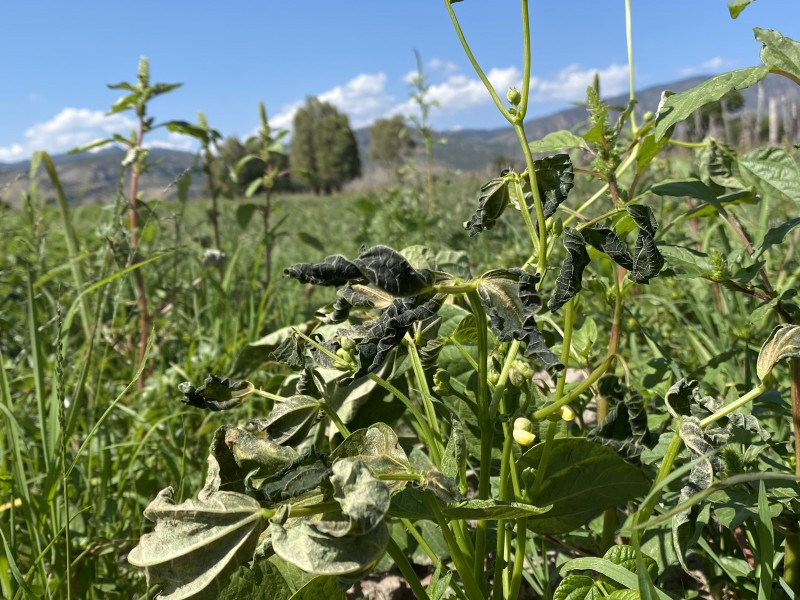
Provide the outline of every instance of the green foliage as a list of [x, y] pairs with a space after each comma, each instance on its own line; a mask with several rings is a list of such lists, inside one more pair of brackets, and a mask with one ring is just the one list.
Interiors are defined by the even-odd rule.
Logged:
[[399, 115], [389, 119], [377, 119], [370, 128], [370, 159], [381, 163], [386, 167], [392, 170], [396, 170], [407, 156], [415, 148], [415, 143], [403, 117]]

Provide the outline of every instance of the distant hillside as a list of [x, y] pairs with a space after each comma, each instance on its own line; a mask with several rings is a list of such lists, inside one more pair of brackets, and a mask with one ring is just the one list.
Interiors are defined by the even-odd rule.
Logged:
[[[434, 158], [438, 168], [472, 171], [484, 169], [499, 160], [521, 163], [521, 155], [515, 135], [509, 126], [494, 129], [436, 132], [436, 138], [442, 142], [436, 144]], [[114, 199], [117, 187], [122, 150], [110, 149], [102, 152], [72, 156], [63, 155], [54, 157], [62, 183], [71, 202], [108, 202]], [[140, 188], [145, 197], [169, 198], [175, 195], [174, 183], [179, 176], [195, 164], [196, 157], [190, 153], [153, 148], [151, 155], [154, 164], [142, 177]], [[586, 119], [586, 110], [581, 107], [574, 107], [528, 122], [526, 131], [531, 142], [553, 131], [581, 129]], [[27, 179], [29, 161], [10, 164], [0, 163], [0, 200], [15, 204], [19, 203], [20, 195], [29, 185]], [[637, 92], [637, 115], [656, 110], [663, 90], [668, 89], [678, 92], [688, 89], [706, 80], [706, 75], [645, 88]], [[800, 104], [800, 89], [785, 78], [778, 76], [768, 76], [761, 84], [765, 100], [773, 97]], [[366, 173], [375, 170], [369, 159], [369, 128], [354, 131]], [[743, 113], [755, 113], [758, 100], [758, 87], [754, 87], [741, 91], [745, 102]], [[202, 177], [199, 173], [193, 178], [192, 195], [201, 195], [204, 190]], [[606, 99], [610, 105], [624, 106], [627, 102], [627, 94]], [[40, 190], [50, 197], [53, 191], [48, 182], [42, 179]], [[422, 146], [418, 144], [417, 160], [423, 160]]]

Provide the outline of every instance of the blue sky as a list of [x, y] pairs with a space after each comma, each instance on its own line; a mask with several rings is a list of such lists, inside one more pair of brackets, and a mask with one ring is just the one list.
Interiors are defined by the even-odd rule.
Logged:
[[[6, 0], [0, 4], [0, 162], [22, 161], [41, 148], [55, 154], [115, 131], [126, 135], [134, 123], [127, 115], [106, 116], [106, 112], [119, 95], [105, 84], [134, 79], [139, 56], [148, 56], [153, 81], [182, 82], [184, 87], [153, 102], [151, 112], [158, 122], [172, 119], [197, 120], [197, 109], [203, 109], [211, 125], [226, 135], [248, 136], [258, 124], [258, 101], [264, 100], [272, 125], [290, 128], [292, 112], [309, 95], [320, 96], [348, 114], [354, 127], [368, 126], [376, 118], [409, 112], [407, 75], [415, 69], [414, 48], [421, 53], [433, 95], [442, 105], [431, 115], [435, 129], [503, 127], [503, 123], [465, 58], [441, 0], [294, 2], [272, 0], [223, 2], [82, 0], [78, 2]], [[752, 37], [753, 26], [775, 29], [800, 41], [800, 0], [756, 0], [736, 21], [729, 18], [725, 0], [632, 0], [635, 73], [637, 88], [663, 83], [695, 74], [710, 74], [758, 64], [759, 45]], [[581, 98], [595, 71], [599, 73], [604, 94], [628, 90], [624, 0], [531, 0], [533, 68], [531, 117], [549, 114]], [[467, 0], [454, 5], [478, 59], [501, 93], [521, 80], [521, 30], [517, 0]], [[151, 145], [193, 150], [190, 141], [160, 130], [150, 137]]]

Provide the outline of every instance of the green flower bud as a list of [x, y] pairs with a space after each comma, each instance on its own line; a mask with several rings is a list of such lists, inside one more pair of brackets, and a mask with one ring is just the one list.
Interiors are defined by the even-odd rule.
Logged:
[[643, 118], [644, 122], [652, 121], [655, 115], [652, 111], [648, 111], [644, 113]]
[[356, 342], [352, 338], [341, 336], [339, 339], [339, 343], [342, 349], [346, 350], [347, 352], [352, 353], [356, 348]]
[[560, 217], [556, 217], [553, 222], [553, 233], [557, 236], [561, 236], [563, 232], [563, 221]]
[[509, 88], [507, 92], [506, 97], [508, 101], [511, 105], [516, 106], [520, 104], [521, 98], [521, 94], [517, 89], [513, 88]]
[[444, 397], [449, 396], [454, 394], [454, 391], [450, 383], [451, 375], [446, 371], [439, 368], [434, 375], [433, 380], [434, 384], [432, 387], [432, 391], [440, 396]]

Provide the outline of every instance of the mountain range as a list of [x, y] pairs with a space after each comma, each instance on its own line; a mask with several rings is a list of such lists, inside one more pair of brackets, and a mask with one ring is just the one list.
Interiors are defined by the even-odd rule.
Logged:
[[[436, 132], [434, 158], [437, 168], [470, 171], [482, 170], [499, 161], [511, 162], [521, 154], [516, 137], [510, 126], [492, 129], [470, 129]], [[101, 152], [76, 155], [59, 155], [53, 157], [67, 197], [71, 202], [107, 202], [114, 198], [120, 184], [120, 164], [124, 151], [115, 147]], [[184, 173], [193, 169], [198, 164], [197, 156], [191, 153], [162, 149], [151, 149], [151, 166], [141, 179], [140, 189], [145, 197], [169, 198], [175, 195], [175, 182]], [[586, 120], [587, 112], [581, 105], [531, 120], [525, 125], [529, 141], [536, 140], [553, 131], [580, 129]], [[19, 205], [22, 194], [29, 186], [28, 175], [30, 161], [9, 164], [0, 163], [0, 200], [13, 206]], [[706, 80], [707, 76], [699, 76], [653, 86], [638, 91], [636, 112], [640, 117], [644, 112], [656, 110], [664, 89], [678, 92], [691, 88]], [[773, 97], [800, 105], [800, 88], [784, 77], [768, 76], [761, 84], [763, 97], [767, 99]], [[369, 161], [369, 128], [354, 131], [366, 174], [376, 169]], [[744, 102], [743, 112], [755, 113], [758, 100], [757, 86], [742, 91]], [[197, 173], [190, 193], [196, 197], [205, 193], [202, 175]], [[627, 94], [605, 99], [612, 106], [624, 106], [628, 101]], [[46, 197], [52, 195], [52, 188], [44, 176], [40, 174], [40, 190]]]

